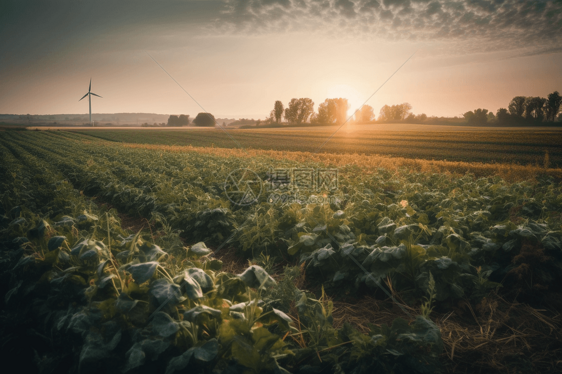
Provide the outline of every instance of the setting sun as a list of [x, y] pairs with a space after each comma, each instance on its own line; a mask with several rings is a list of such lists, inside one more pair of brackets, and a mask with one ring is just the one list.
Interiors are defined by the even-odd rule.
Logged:
[[361, 93], [354, 88], [348, 85], [344, 84], [340, 84], [330, 87], [326, 92], [326, 98], [346, 98], [349, 104], [349, 108], [347, 112], [347, 116], [350, 116], [363, 105], [369, 96]]

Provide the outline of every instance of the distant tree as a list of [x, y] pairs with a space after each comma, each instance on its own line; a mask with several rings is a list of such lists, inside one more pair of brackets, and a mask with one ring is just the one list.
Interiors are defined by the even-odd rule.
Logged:
[[507, 109], [505, 108], [500, 108], [499, 110], [498, 108], [496, 115], [498, 125], [499, 124], [507, 124], [509, 123], [511, 118], [513, 115], [509, 113]]
[[318, 123], [327, 124], [332, 124], [336, 123], [337, 117], [337, 105], [334, 99], [326, 99], [323, 103], [319, 104], [318, 110], [318, 114], [313, 118], [314, 122]]
[[401, 121], [402, 121], [407, 117], [410, 112], [412, 108], [411, 104], [407, 103], [403, 103], [396, 106], [395, 111], [395, 119]]
[[469, 124], [486, 124], [488, 121], [488, 115], [487, 117], [488, 110], [486, 109], [476, 109], [474, 112], [472, 111], [467, 112], [463, 115]]
[[393, 112], [391, 107], [387, 105], [384, 105], [381, 109], [379, 113], [379, 121], [389, 121], [393, 119]]
[[554, 122], [558, 113], [559, 113], [561, 104], [562, 102], [562, 98], [558, 92], [559, 91], [554, 91], [554, 92], [548, 95], [548, 98], [546, 104], [546, 120], [549, 121]]
[[167, 126], [179, 126], [180, 121], [178, 116], [174, 115], [170, 115], [168, 119]]
[[514, 116], [521, 117], [522, 117], [525, 111], [525, 109], [526, 97], [522, 96], [515, 96], [511, 101], [508, 106], [509, 113]]
[[311, 99], [307, 98], [301, 98], [299, 99], [293, 98], [290, 102], [285, 110], [285, 117], [289, 123], [293, 123], [300, 124], [306, 122], [310, 116], [313, 112], [314, 103]]
[[495, 121], [496, 119], [496, 117], [493, 112], [489, 112], [487, 115], [487, 118], [489, 122], [491, 121]]
[[411, 122], [415, 121], [416, 117], [413, 113], [410, 113], [405, 119], [406, 122]]
[[215, 126], [216, 121], [213, 115], [209, 113], [199, 113], [196, 117], [193, 121], [193, 122], [196, 126], [203, 127], [211, 127]]
[[421, 114], [416, 116], [416, 120], [420, 122], [425, 122], [427, 119], [427, 115], [424, 113]]
[[486, 124], [488, 121], [488, 110], [486, 109], [476, 109], [474, 112], [476, 123], [481, 124]]
[[537, 97], [527, 97], [525, 101], [525, 118], [528, 120], [533, 120], [538, 122], [542, 122], [544, 118], [544, 108], [547, 101], [545, 98]]
[[356, 119], [360, 122], [371, 122], [374, 118], [375, 117], [374, 110], [371, 106], [367, 105], [363, 105], [360, 109], [358, 113], [358, 119]]
[[294, 122], [294, 120], [296, 116], [293, 115], [294, 112], [289, 109], [289, 107], [286, 107], [284, 111], [284, 117], [289, 123]]
[[379, 120], [384, 121], [403, 121], [409, 114], [412, 107], [409, 103], [405, 103], [391, 106], [386, 105], [382, 107], [379, 116]]
[[183, 114], [179, 116], [178, 122], [178, 126], [185, 126], [189, 125], [189, 115], [183, 115]]
[[257, 120], [255, 126], [256, 124], [256, 127], [260, 125], [261, 124], [261, 120], [257, 119], [259, 120]]
[[282, 102], [278, 100], [278, 101], [275, 102], [274, 109], [274, 117], [277, 123], [279, 123], [281, 120], [283, 115], [284, 109]]
[[340, 125], [344, 123], [347, 119], [347, 111], [349, 110], [350, 106], [347, 99], [343, 98], [338, 98], [336, 99], [331, 99], [334, 101], [336, 109], [336, 124]]

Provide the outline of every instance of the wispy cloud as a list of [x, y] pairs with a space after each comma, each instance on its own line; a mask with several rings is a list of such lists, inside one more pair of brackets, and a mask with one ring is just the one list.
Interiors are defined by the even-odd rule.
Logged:
[[518, 49], [532, 47], [536, 52], [553, 50], [562, 47], [562, 1], [510, 0], [460, 0], [456, 1], [434, 0], [225, 0], [225, 7], [222, 13], [223, 32], [272, 33], [283, 31], [304, 31], [360, 38], [384, 38], [388, 40], [459, 41], [459, 51], [493, 51]]

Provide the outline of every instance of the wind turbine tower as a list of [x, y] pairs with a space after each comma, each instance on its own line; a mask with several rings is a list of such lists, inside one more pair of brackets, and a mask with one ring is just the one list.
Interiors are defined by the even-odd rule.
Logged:
[[87, 95], [89, 98], [89, 119], [91, 124], [93, 125], [92, 119], [91, 102], [91, 95], [93, 95], [102, 98], [102, 97], [92, 92], [91, 91], [91, 78], [90, 80], [89, 91], [78, 101], [80, 101], [86, 97]]

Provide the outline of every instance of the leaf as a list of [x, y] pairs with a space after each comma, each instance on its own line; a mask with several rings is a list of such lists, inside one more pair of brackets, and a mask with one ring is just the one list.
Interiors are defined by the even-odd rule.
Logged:
[[22, 210], [23, 209], [19, 206], [15, 206], [10, 210], [9, 214], [12, 219], [16, 219], [21, 216], [20, 215]]
[[9, 227], [14, 226], [22, 225], [27, 223], [27, 220], [23, 217], [18, 217], [20, 218], [16, 218], [9, 223]]
[[64, 236], [55, 236], [50, 239], [49, 238], [48, 246], [48, 250], [51, 251], [52, 251], [59, 248], [66, 239], [66, 237]]
[[162, 256], [167, 254], [166, 252], [161, 249], [158, 245], [154, 245], [154, 244], [149, 246], [147, 243], [144, 243], [139, 249], [144, 255], [145, 260], [151, 261], [155, 261]]
[[213, 338], [200, 347], [193, 347], [184, 352], [182, 355], [172, 358], [169, 362], [166, 368], [166, 374], [172, 374], [178, 371], [180, 371], [186, 368], [192, 359], [202, 362], [209, 362], [217, 356], [218, 352], [218, 341], [214, 338]]
[[300, 250], [303, 245], [303, 244], [299, 242], [299, 243], [296, 244], [291, 246], [287, 249], [288, 254], [290, 255], [294, 255]]
[[428, 215], [424, 213], [421, 214], [420, 213], [417, 222], [422, 224], [425, 225], [429, 225], [430, 222], [429, 219]]
[[114, 274], [111, 274], [107, 276], [100, 279], [97, 285], [101, 289], [105, 288], [106, 285], [110, 283], [111, 279], [118, 277]]
[[17, 294], [23, 282], [23, 280], [19, 280], [21, 281], [18, 281], [16, 286], [10, 290], [5, 294], [5, 303], [8, 304], [9, 300], [13, 294], [14, 295]]
[[390, 238], [385, 235], [381, 235], [376, 239], [375, 243], [380, 246], [384, 246], [391, 243], [391, 242]]
[[318, 249], [314, 251], [308, 256], [302, 258], [308, 260], [309, 258], [311, 263], [313, 267], [319, 267], [324, 265], [326, 260], [332, 256], [336, 253], [332, 248], [331, 244], [328, 244], [324, 247]]
[[109, 263], [109, 260], [106, 260], [102, 262], [98, 265], [96, 272], [98, 278], [101, 278], [103, 275], [105, 266]]
[[59, 257], [60, 249], [56, 249], [56, 250], [46, 253], [44, 260], [45, 263], [51, 265], [51, 266], [57, 264], [59, 259]]
[[344, 211], [340, 210], [336, 211], [333, 215], [333, 218], [336, 219], [341, 219], [345, 218], [346, 215]]
[[537, 237], [534, 232], [530, 229], [526, 227], [522, 227], [515, 230], [513, 230], [509, 232], [509, 236], [518, 238], [527, 239], [532, 239], [536, 240], [538, 238]]
[[386, 351], [391, 354], [395, 356], [401, 356], [405, 354], [403, 353], [393, 349], [387, 349]]
[[187, 272], [200, 286], [203, 292], [205, 293], [213, 289], [214, 285], [213, 281], [210, 276], [201, 269], [197, 268], [191, 268], [187, 270]]
[[283, 326], [285, 331], [290, 330], [290, 325], [293, 321], [289, 316], [280, 310], [273, 308], [272, 307], [272, 311], [261, 316], [258, 321], [265, 324], [270, 324], [274, 322], [278, 322], [282, 326]]
[[89, 241], [86, 239], [85, 239], [74, 246], [71, 251], [71, 255], [75, 256], [79, 256], [82, 251], [84, 248], [89, 246]]
[[175, 334], [179, 329], [178, 325], [167, 313], [161, 312], [156, 312], [152, 317], [151, 323], [152, 331], [162, 337], [166, 338], [171, 336]]
[[159, 265], [158, 262], [148, 262], [146, 263], [136, 264], [128, 266], [126, 269], [131, 274], [133, 278], [136, 283], [141, 284], [149, 280], [154, 274], [156, 270]]
[[184, 271], [183, 279], [180, 284], [182, 290], [186, 293], [188, 298], [193, 300], [200, 299], [204, 297], [203, 292], [199, 283], [191, 277], [187, 271]]
[[237, 275], [248, 287], [254, 288], [267, 287], [271, 287], [277, 284], [277, 282], [261, 267], [257, 265], [253, 265], [248, 268], [241, 274]]
[[196, 322], [197, 318], [202, 314], [206, 314], [217, 319], [221, 317], [221, 311], [217, 309], [214, 309], [204, 305], [200, 305], [193, 308], [187, 311], [183, 314], [185, 320], [192, 322]]
[[80, 260], [87, 261], [94, 260], [98, 255], [98, 251], [95, 249], [91, 249], [87, 251], [86, 251], [79, 256]]
[[81, 373], [88, 372], [87, 367], [91, 366], [96, 367], [99, 362], [104, 362], [110, 355], [110, 351], [99, 334], [95, 333], [91, 333], [86, 336], [85, 342], [80, 352], [79, 358], [79, 362], [78, 371]]
[[334, 275], [332, 281], [335, 282], [342, 280], [346, 278], [348, 274], [347, 272], [337, 271]]
[[390, 218], [386, 217], [384, 217], [378, 225], [378, 229], [381, 234], [392, 232], [396, 226], [396, 225]]
[[409, 238], [409, 236], [413, 234], [413, 232], [410, 227], [410, 225], [403, 225], [405, 226], [401, 226], [395, 229], [394, 234], [394, 235], [396, 238], [404, 240]]
[[148, 358], [153, 361], [157, 359], [159, 355], [165, 351], [170, 345], [170, 343], [159, 339], [146, 339], [142, 341], [136, 343], [126, 352], [127, 358], [127, 363], [123, 371], [126, 372], [143, 365], [145, 363], [145, 359]]
[[221, 270], [223, 266], [223, 262], [222, 261], [217, 259], [213, 259], [213, 260], [206, 262], [206, 268], [210, 270], [219, 271]]
[[232, 357], [241, 365], [248, 368], [253, 369], [252, 372], [259, 372], [260, 361], [261, 357], [260, 353], [255, 349], [252, 344], [245, 339], [235, 334], [234, 339], [231, 347]]
[[199, 242], [191, 246], [189, 250], [189, 254], [195, 255], [196, 257], [200, 257], [205, 256], [211, 253], [212, 251], [208, 248], [207, 247], [204, 242]]
[[306, 246], [310, 246], [314, 245], [315, 242], [318, 237], [318, 235], [314, 234], [304, 234], [299, 237], [299, 243], [300, 243]]
[[513, 251], [513, 250], [517, 249], [520, 245], [520, 243], [518, 239], [513, 239], [511, 240], [506, 242], [502, 245], [502, 249], [507, 252]]
[[138, 301], [133, 299], [125, 293], [121, 292], [119, 297], [117, 298], [115, 303], [115, 307], [123, 313], [127, 313], [130, 311], [137, 305]]
[[322, 261], [328, 258], [334, 254], [335, 254], [335, 252], [332, 248], [331, 245], [328, 245], [327, 247], [321, 248], [317, 250], [317, 255], [316, 257], [318, 261]]
[[325, 232], [327, 228], [327, 225], [318, 224], [313, 230], [314, 233], [319, 232]]
[[29, 243], [29, 239], [25, 237], [17, 237], [12, 240], [12, 243], [18, 247], [22, 247], [25, 243]]
[[154, 304], [158, 307], [162, 307], [166, 305], [173, 306], [185, 300], [181, 293], [180, 287], [176, 284], [172, 284], [166, 279], [159, 279], [152, 282], [149, 294], [152, 298]]
[[451, 258], [445, 257], [441, 257], [441, 258], [434, 260], [434, 262], [440, 270], [441, 269], [446, 269], [453, 265], [454, 265], [458, 264], [450, 259]]
[[124, 262], [126, 261], [129, 256], [130, 251], [126, 250], [121, 252], [120, 252], [115, 256], [119, 261]]
[[84, 211], [84, 213], [76, 218], [78, 222], [95, 221], [99, 220], [98, 219], [98, 217], [94, 215], [87, 213], [89, 212]]
[[75, 224], [75, 220], [72, 217], [68, 216], [63, 216], [61, 220], [54, 223], [54, 226], [58, 227], [61, 226], [71, 227], [72, 226]]
[[40, 238], [44, 237], [45, 233], [50, 226], [47, 222], [43, 220], [39, 220], [34, 228], [28, 231], [28, 237], [35, 238]]
[[541, 239], [542, 244], [546, 250], [551, 251], [558, 251], [562, 250], [562, 244], [561, 240], [550, 233], [545, 236]]

